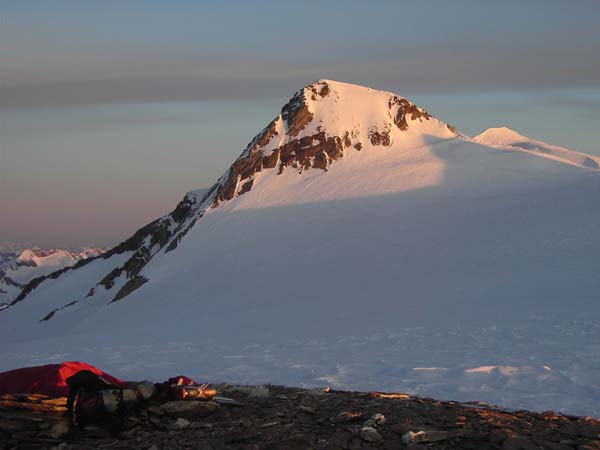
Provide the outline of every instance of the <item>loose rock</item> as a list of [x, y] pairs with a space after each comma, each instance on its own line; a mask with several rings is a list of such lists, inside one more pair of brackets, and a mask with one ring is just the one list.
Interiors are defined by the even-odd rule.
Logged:
[[178, 418], [175, 422], [174, 424], [174, 428], [177, 429], [184, 429], [190, 427], [191, 423], [191, 422], [186, 419], [182, 418]]
[[367, 426], [366, 426], [362, 428], [360, 432], [360, 436], [364, 441], [369, 442], [377, 442], [381, 440], [382, 440], [382, 436], [379, 434], [375, 428]]
[[180, 417], [193, 420], [197, 418], [207, 417], [216, 412], [219, 407], [217, 403], [209, 401], [170, 401], [162, 405], [162, 409], [167, 415], [178, 418]]
[[358, 412], [349, 411], [345, 411], [337, 415], [333, 421], [337, 423], [345, 423], [358, 421], [363, 417], [362, 413]]

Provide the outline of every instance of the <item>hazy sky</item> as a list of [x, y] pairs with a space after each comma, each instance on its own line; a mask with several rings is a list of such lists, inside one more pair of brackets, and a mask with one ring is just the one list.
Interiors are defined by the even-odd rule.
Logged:
[[319, 78], [330, 78], [398, 92], [469, 135], [491, 126], [507, 125], [530, 137], [600, 155], [600, 3], [596, 0], [445, 1], [370, 1], [272, 2], [134, 1], [8, 1], [0, 0], [0, 244], [23, 241], [49, 246], [66, 246], [90, 243], [105, 245], [117, 243], [147, 222], [173, 208], [187, 190], [211, 186], [256, 133], [276, 115], [284, 102], [299, 88]]

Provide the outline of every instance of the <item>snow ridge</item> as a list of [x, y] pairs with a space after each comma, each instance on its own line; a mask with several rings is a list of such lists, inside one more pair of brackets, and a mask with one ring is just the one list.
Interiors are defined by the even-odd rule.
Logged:
[[526, 137], [507, 127], [499, 127], [497, 128], [489, 128], [473, 138], [473, 141], [479, 143], [500, 148], [520, 150], [529, 152], [536, 155], [586, 169], [600, 170], [600, 157], [594, 156], [548, 144], [544, 142]]

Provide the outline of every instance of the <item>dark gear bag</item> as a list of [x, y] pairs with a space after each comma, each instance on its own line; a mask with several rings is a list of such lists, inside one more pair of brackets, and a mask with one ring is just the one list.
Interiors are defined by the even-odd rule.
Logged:
[[128, 383], [128, 387], [116, 386], [100, 376], [88, 370], [78, 372], [66, 380], [69, 390], [67, 405], [71, 428], [80, 428], [92, 423], [104, 426], [114, 432], [118, 431], [122, 427], [124, 417], [137, 406], [150, 398], [155, 392], [154, 384], [146, 381], [139, 383]]

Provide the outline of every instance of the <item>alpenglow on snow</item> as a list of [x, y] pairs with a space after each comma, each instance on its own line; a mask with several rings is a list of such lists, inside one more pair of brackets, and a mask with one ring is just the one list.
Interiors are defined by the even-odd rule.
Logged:
[[[450, 399], [484, 400], [512, 406], [600, 415], [600, 393], [592, 343], [598, 336], [598, 257], [600, 253], [599, 158], [530, 139], [506, 128], [490, 129], [471, 139], [404, 98], [389, 92], [323, 79], [299, 90], [208, 191], [190, 191], [172, 212], [143, 227], [118, 246], [69, 270], [30, 282], [0, 316], [0, 339], [7, 346], [0, 370], [30, 363], [52, 357], [52, 347], [70, 359], [83, 359], [121, 377], [167, 376], [174, 365], [188, 374], [234, 382], [266, 382], [404, 391]], [[518, 398], [505, 394], [507, 385], [522, 387]], [[554, 355], [552, 341], [561, 346], [562, 360]]]

